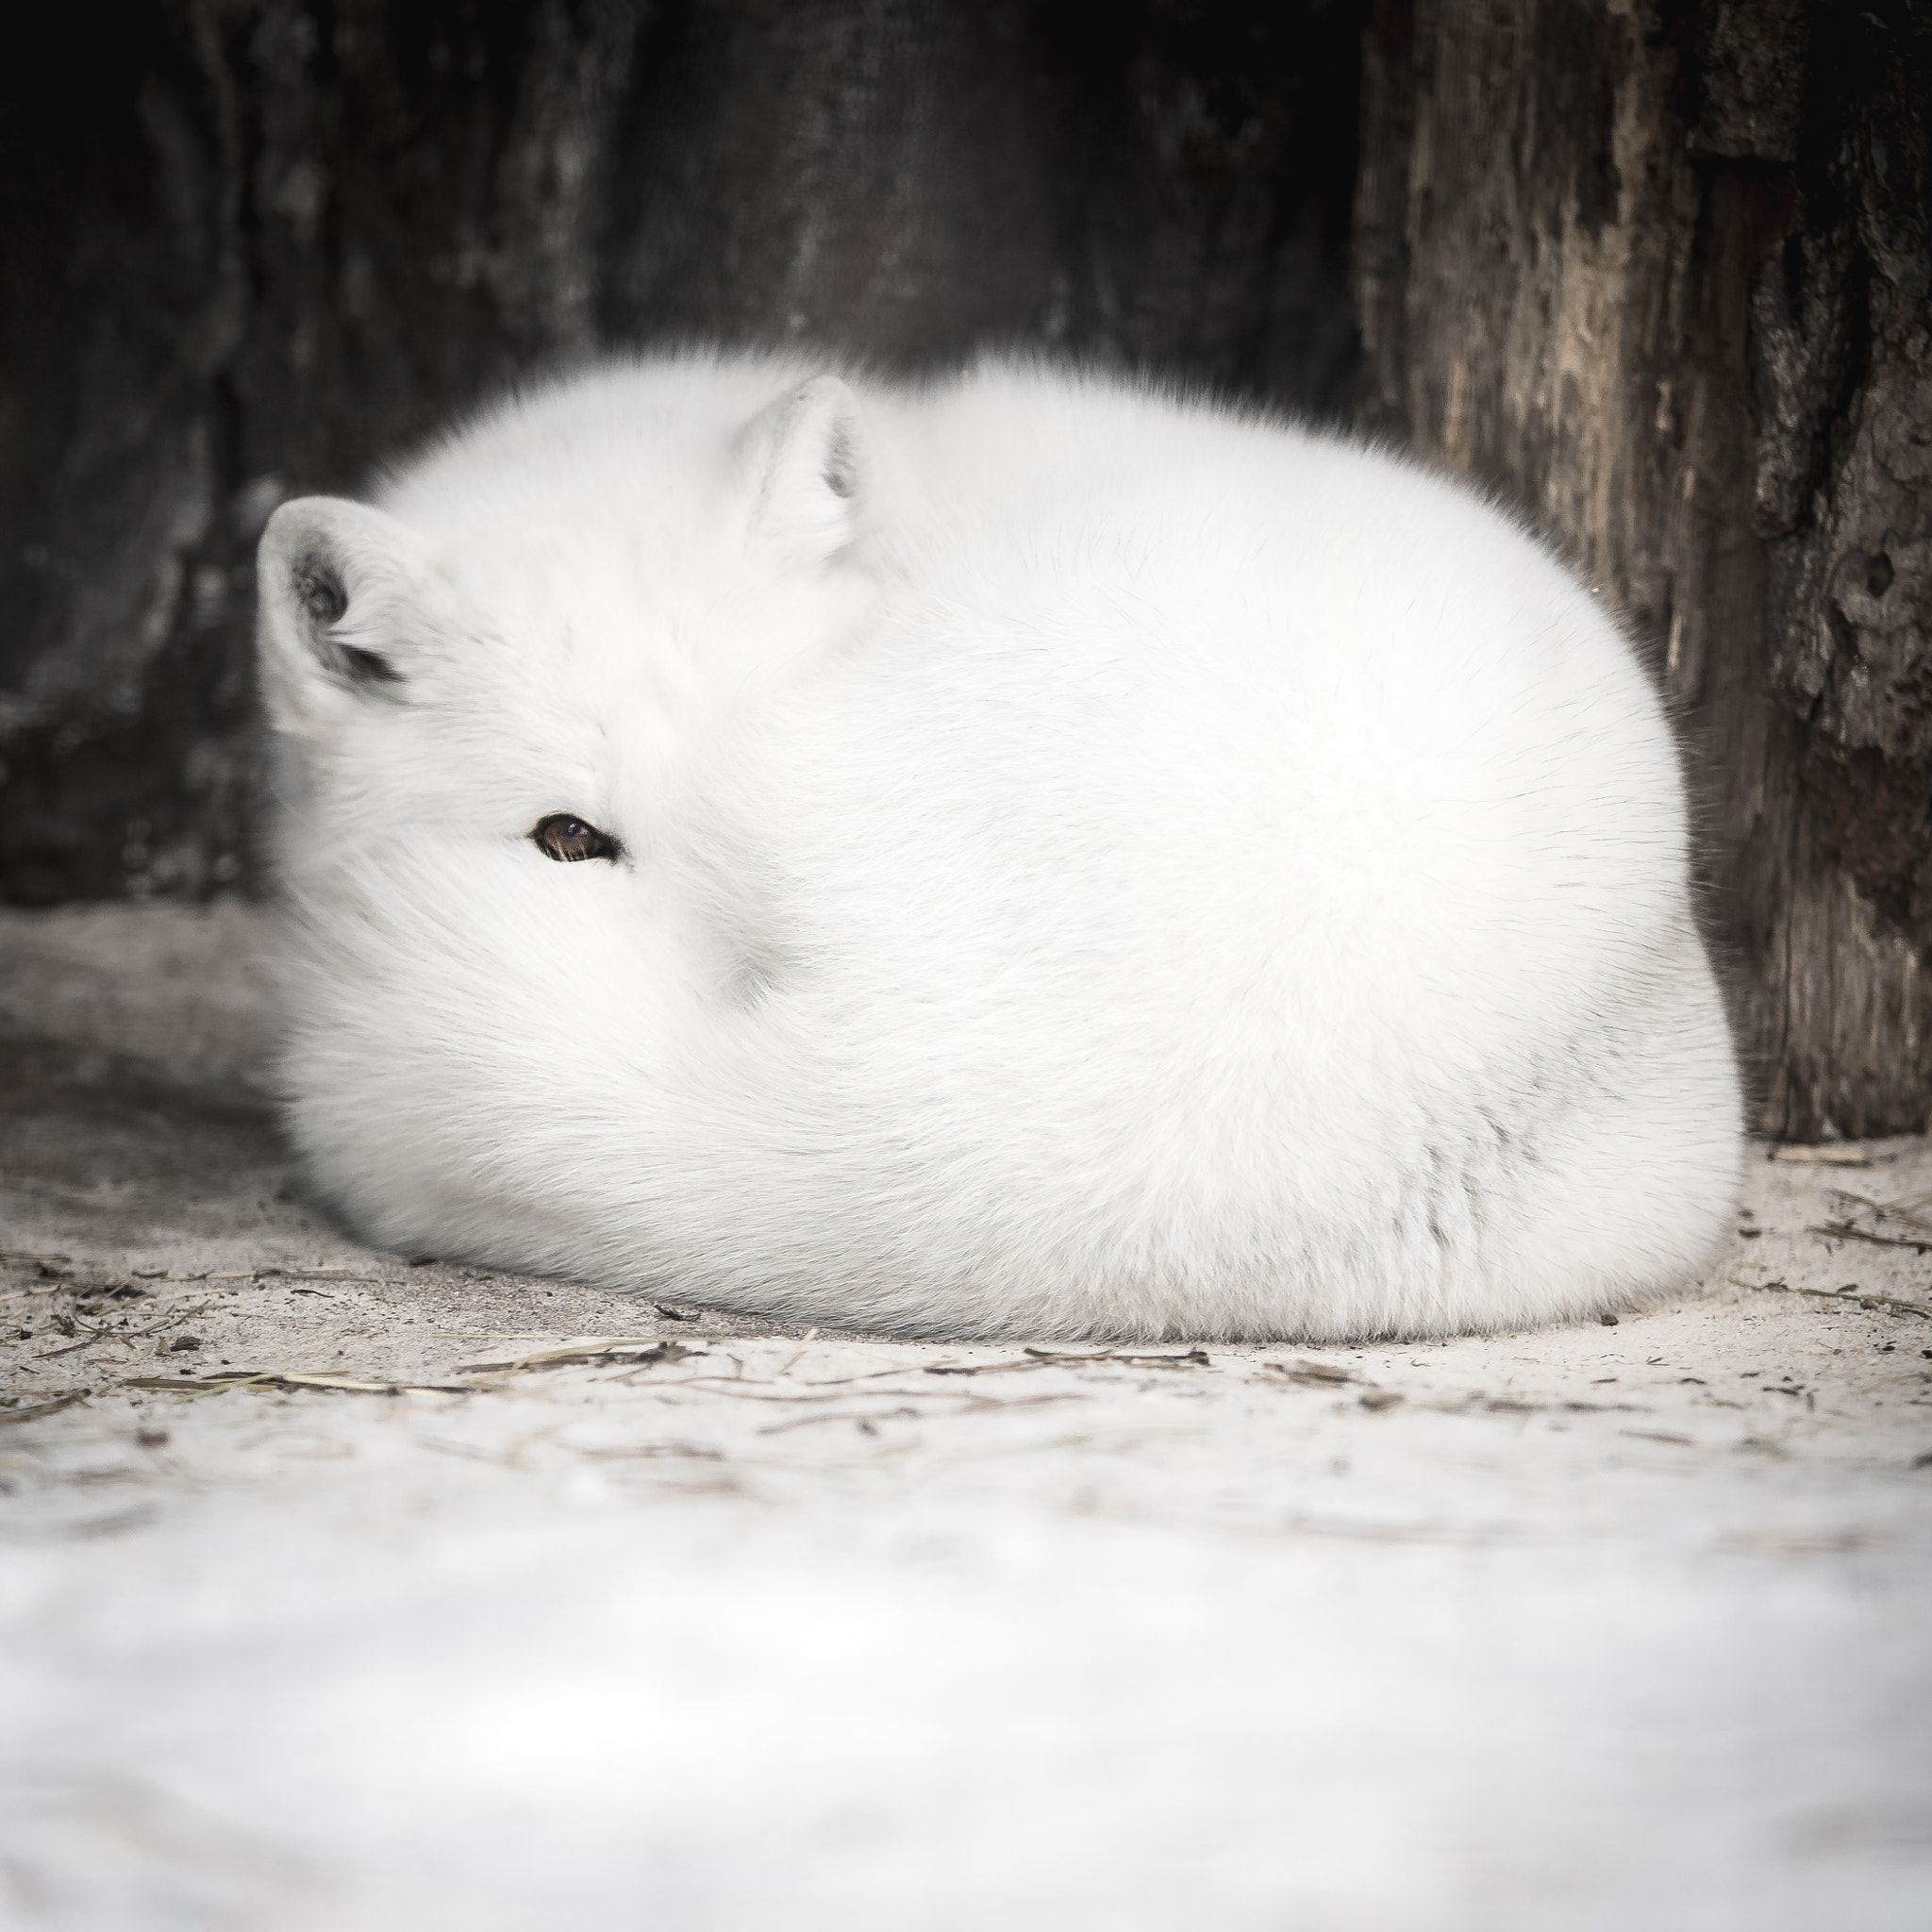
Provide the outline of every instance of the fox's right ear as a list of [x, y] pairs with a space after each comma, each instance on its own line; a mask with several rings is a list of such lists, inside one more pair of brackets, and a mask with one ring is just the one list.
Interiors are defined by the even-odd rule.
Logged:
[[860, 406], [847, 384], [832, 375], [820, 375], [777, 399], [748, 425], [741, 437], [751, 492], [750, 528], [755, 541], [796, 565], [818, 570], [850, 552], [866, 526], [873, 483], [870, 444]]
[[386, 513], [344, 499], [308, 496], [284, 503], [270, 518], [258, 549], [258, 657], [263, 695], [274, 728], [296, 736], [314, 736], [362, 703], [401, 700], [408, 693], [408, 646], [422, 627], [433, 569], [416, 534]]

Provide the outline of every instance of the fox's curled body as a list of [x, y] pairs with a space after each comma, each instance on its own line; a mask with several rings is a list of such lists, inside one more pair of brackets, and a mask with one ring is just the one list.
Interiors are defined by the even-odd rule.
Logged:
[[[1616, 624], [1542, 546], [1462, 490], [1384, 455], [1097, 375], [996, 361], [919, 388], [824, 375], [784, 358], [689, 354], [599, 369], [508, 403], [392, 475], [375, 508], [310, 498], [278, 510], [261, 546], [263, 680], [278, 749], [273, 853], [283, 914], [284, 1074], [291, 1138], [321, 1191], [382, 1243], [821, 1322], [955, 1336], [1342, 1337], [1521, 1325], [1610, 1309], [1693, 1276], [1725, 1229], [1740, 1160], [1739, 1090], [1724, 1015], [1689, 905], [1684, 793], [1665, 714]], [[608, 835], [615, 856], [555, 864], [531, 831], [560, 813]]]

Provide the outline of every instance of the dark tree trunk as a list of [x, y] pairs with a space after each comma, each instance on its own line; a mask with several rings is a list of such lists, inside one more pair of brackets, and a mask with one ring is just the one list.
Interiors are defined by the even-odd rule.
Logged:
[[1626, 608], [1690, 722], [1714, 915], [1771, 1128], [1803, 1135], [1924, 1125], [1932, 1109], [1932, 270], [1928, 270], [1932, 0], [1144, 0], [1106, 9], [1001, 0], [154, 0], [42, 16], [38, 56], [0, 71], [0, 898], [205, 888], [245, 874], [251, 768], [250, 550], [266, 512], [288, 491], [357, 487], [372, 459], [511, 376], [605, 346], [693, 333], [815, 337], [911, 366], [1012, 339], [1150, 363], [1323, 414], [1353, 397], [1359, 314], [1368, 421], [1524, 504]]
[[706, 331], [745, 338], [809, 336], [904, 365], [945, 360], [986, 341], [1031, 341], [1175, 370], [1320, 412], [1341, 413], [1353, 395], [1357, 340], [1346, 270], [1360, 0], [1251, 0], [1208, 8], [1164, 0], [1089, 11], [1026, 0], [151, 0], [113, 9], [55, 8], [36, 22], [42, 46], [0, 74], [0, 898], [206, 888], [246, 868], [252, 541], [282, 494], [356, 486], [374, 458], [515, 375], [603, 347]]
[[1371, 420], [1455, 469], [1490, 481], [1563, 540], [1630, 616], [1689, 718], [1720, 942], [1734, 962], [1740, 1031], [1759, 1074], [1762, 1125], [1800, 1137], [1924, 1128], [1932, 1112], [1932, 7], [1910, 0], [1376, 0], [1367, 48], [1356, 253]]

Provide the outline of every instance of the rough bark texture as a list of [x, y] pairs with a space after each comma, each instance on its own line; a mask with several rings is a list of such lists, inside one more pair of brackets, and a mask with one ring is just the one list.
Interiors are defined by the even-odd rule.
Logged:
[[1920, 0], [1376, 0], [1367, 47], [1356, 252], [1370, 419], [1528, 508], [1627, 610], [1687, 715], [1719, 937], [1733, 964], [1740, 1031], [1757, 1074], [1761, 1124], [1798, 1137], [1923, 1128], [1932, 1114], [1932, 8]]
[[[1690, 720], [1718, 925], [1770, 1127], [1799, 1134], [1923, 1126], [1932, 1112], [1932, 336], [1931, 0], [1218, 0], [1074, 9], [1036, 0], [143, 0], [104, 25], [84, 8], [40, 18], [36, 54], [0, 73], [0, 899], [203, 889], [246, 874], [251, 781], [250, 550], [269, 508], [291, 491], [354, 488], [375, 458], [512, 375], [608, 345], [685, 335], [816, 336], [914, 366], [997, 340], [1038, 341], [1175, 370], [1325, 414], [1354, 396], [1359, 306], [1368, 419], [1527, 506], [1627, 608]], [[1356, 287], [1344, 267], [1355, 183]]]
[[352, 487], [378, 456], [516, 374], [607, 346], [705, 331], [749, 338], [811, 335], [904, 365], [946, 359], [987, 341], [1026, 340], [1159, 365], [1317, 411], [1341, 412], [1352, 394], [1357, 349], [1345, 256], [1354, 158], [1360, 0], [1192, 6], [1166, 0], [1078, 12], [1036, 0], [151, 0], [113, 10], [56, 9], [36, 23], [37, 52], [0, 70], [0, 897], [35, 901], [121, 891], [203, 890], [248, 865], [250, 550], [266, 514], [286, 492]]

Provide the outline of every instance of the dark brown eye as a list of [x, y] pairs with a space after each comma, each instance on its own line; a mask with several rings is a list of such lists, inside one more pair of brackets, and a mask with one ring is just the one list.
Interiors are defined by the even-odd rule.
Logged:
[[591, 859], [616, 859], [621, 849], [615, 839], [571, 814], [559, 813], [546, 816], [534, 828], [530, 836], [534, 843], [550, 858], [560, 862], [575, 862]]

